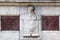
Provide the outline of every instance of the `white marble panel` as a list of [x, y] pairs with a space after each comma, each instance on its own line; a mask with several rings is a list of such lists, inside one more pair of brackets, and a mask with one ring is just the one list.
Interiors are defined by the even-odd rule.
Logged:
[[19, 15], [19, 7], [15, 7], [9, 6], [0, 6], [0, 15]]
[[19, 40], [19, 31], [0, 31], [0, 40]]
[[41, 13], [40, 11], [41, 15], [46, 15], [47, 16], [52, 15], [50, 16], [55, 15], [53, 16], [57, 15], [60, 15], [60, 7], [41, 7]]
[[42, 34], [43, 38], [42, 40], [60, 40], [60, 31], [42, 31], [43, 35]]

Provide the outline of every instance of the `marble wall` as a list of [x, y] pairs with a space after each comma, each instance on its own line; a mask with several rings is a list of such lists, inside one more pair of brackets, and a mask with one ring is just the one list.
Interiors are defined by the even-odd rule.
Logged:
[[[40, 20], [40, 25], [38, 26], [40, 26], [39, 30], [40, 34], [39, 32], [40, 36], [40, 39], [43, 40], [60, 40], [60, 11], [60, 7], [48, 7], [36, 6], [35, 14], [36, 14], [39, 19], [39, 16], [59, 16], [59, 30], [57, 31], [55, 31], [51, 30], [53, 31], [45, 30], [42, 31], [42, 27], [41, 22]], [[12, 16], [17, 15], [15, 16], [19, 15], [23, 15], [27, 13], [27, 7], [18, 7], [6, 6], [0, 6], [0, 15], [6, 15], [4, 16], [8, 15]], [[0, 39], [0, 40], [19, 40], [19, 32], [20, 34], [20, 36], [22, 36], [22, 27], [20, 25], [20, 33], [19, 31], [0, 31], [0, 36], [1, 34]], [[25, 40], [26, 40], [26, 39], [22, 39]], [[36, 38], [34, 39], [36, 40]], [[34, 40], [33, 38], [32, 40]], [[22, 10], [23, 10], [23, 11], [22, 12]], [[9, 39], [9, 38], [10, 38], [11, 39]], [[29, 39], [27, 39], [27, 40], [28, 40]], [[39, 40], [39, 39], [38, 38], [38, 40]], [[21, 37], [20, 37], [20, 38], [21, 38]]]

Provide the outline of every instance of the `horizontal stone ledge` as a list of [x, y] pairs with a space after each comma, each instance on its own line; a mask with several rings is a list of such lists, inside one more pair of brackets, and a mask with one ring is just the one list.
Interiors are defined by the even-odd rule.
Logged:
[[60, 2], [0, 2], [0, 6], [25, 6], [29, 5], [40, 6], [55, 6], [53, 7], [57, 6], [60, 6]]

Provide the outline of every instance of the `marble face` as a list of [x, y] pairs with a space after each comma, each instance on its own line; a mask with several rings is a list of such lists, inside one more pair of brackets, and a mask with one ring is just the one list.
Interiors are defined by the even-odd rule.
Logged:
[[34, 14], [34, 8], [35, 7], [31, 6], [27, 8], [27, 13], [30, 14], [28, 13], [33, 14]]
[[28, 12], [31, 12], [33, 9], [33, 7], [28, 7]]

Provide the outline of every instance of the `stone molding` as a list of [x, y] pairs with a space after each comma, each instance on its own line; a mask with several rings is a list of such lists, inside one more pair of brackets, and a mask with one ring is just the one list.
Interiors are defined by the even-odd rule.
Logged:
[[60, 6], [60, 2], [0, 2], [0, 6], [25, 6], [29, 5], [40, 6], [55, 6], [53, 7], [57, 6]]

